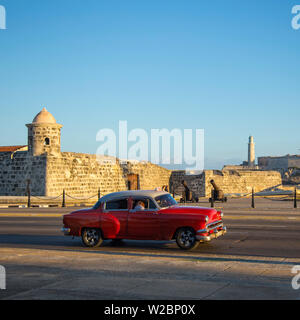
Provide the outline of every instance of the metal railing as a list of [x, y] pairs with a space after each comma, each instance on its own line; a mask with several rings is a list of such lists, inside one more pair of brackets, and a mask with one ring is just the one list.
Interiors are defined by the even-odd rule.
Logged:
[[[255, 193], [253, 187], [251, 192], [239, 195], [226, 194], [226, 198], [230, 201], [231, 200], [244, 199], [250, 198], [250, 204], [251, 208], [255, 208], [256, 205], [255, 202], [257, 198], [261, 198], [266, 199], [272, 201], [293, 201], [294, 208], [298, 208], [297, 189], [295, 186], [294, 192], [292, 191], [288, 194], [279, 194], [275, 192], [268, 191], [269, 195], [263, 195], [267, 192], [259, 192]], [[69, 194], [64, 190], [60, 195], [52, 197], [47, 196], [43, 197], [34, 195], [33, 196], [28, 188], [26, 193], [27, 199], [27, 206], [29, 209], [32, 205], [32, 198], [37, 199], [44, 202], [51, 201], [59, 200], [60, 199], [62, 207], [66, 207], [68, 198], [74, 201], [89, 201], [94, 198], [96, 203], [101, 197], [101, 192], [99, 187], [98, 193], [84, 198], [77, 197]], [[171, 192], [174, 198], [182, 197], [182, 193], [178, 192], [179, 187], [182, 187], [177, 185], [172, 188]], [[211, 201], [211, 207], [214, 207], [216, 201]]]
[[73, 196], [69, 194], [64, 190], [63, 191], [60, 195], [52, 197], [46, 196], [40, 196], [32, 195], [29, 189], [27, 188], [26, 194], [27, 198], [27, 206], [28, 208], [32, 207], [32, 198], [35, 199], [37, 199], [44, 202], [57, 200], [61, 198], [61, 207], [66, 207], [67, 202], [67, 198], [77, 201], [88, 201], [94, 198], [95, 198], [95, 201], [98, 201], [101, 197], [101, 192], [99, 188], [98, 193], [91, 196], [85, 198], [81, 198]]

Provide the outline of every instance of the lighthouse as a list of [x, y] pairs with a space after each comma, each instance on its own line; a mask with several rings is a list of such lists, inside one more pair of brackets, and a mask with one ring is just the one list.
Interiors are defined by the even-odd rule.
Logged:
[[248, 167], [252, 167], [251, 168], [255, 167], [255, 145], [253, 136], [251, 136], [249, 137], [248, 152]]

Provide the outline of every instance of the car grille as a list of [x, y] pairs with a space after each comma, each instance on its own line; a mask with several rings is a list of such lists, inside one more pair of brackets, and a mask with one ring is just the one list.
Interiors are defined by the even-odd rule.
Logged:
[[223, 222], [221, 219], [220, 221], [216, 221], [209, 224], [207, 226], [208, 231], [210, 231], [224, 227], [223, 226]]

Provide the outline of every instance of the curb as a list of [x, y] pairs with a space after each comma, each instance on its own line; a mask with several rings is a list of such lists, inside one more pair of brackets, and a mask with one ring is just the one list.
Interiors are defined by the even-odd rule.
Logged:
[[[0, 209], [9, 208], [28, 208], [28, 206], [26, 205], [9, 205], [5, 206], [2, 205], [1, 204]], [[58, 205], [32, 205], [31, 208], [45, 208], [54, 207], [58, 207]]]
[[[43, 205], [31, 205], [30, 208], [62, 208], [62, 206], [60, 205], [54, 205], [56, 204], [50, 205], [45, 205], [41, 204]], [[29, 207], [26, 205], [0, 205], [0, 209], [15, 208], [19, 208], [24, 209]], [[72, 207], [72, 208], [79, 207], [91, 207], [91, 205], [88, 205], [84, 204], [78, 205], [74, 204], [74, 205], [71, 206], [71, 205], [66, 206], [65, 208]]]
[[25, 205], [9, 205], [5, 206], [1, 205], [0, 208], [0, 209], [5, 208], [27, 208], [27, 206]]

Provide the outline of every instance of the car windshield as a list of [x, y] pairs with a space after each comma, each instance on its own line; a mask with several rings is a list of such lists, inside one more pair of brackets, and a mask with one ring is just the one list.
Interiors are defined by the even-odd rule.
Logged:
[[158, 205], [162, 208], [164, 208], [172, 206], [177, 204], [176, 200], [169, 194], [165, 194], [167, 195], [162, 195], [155, 198], [156, 201]]

